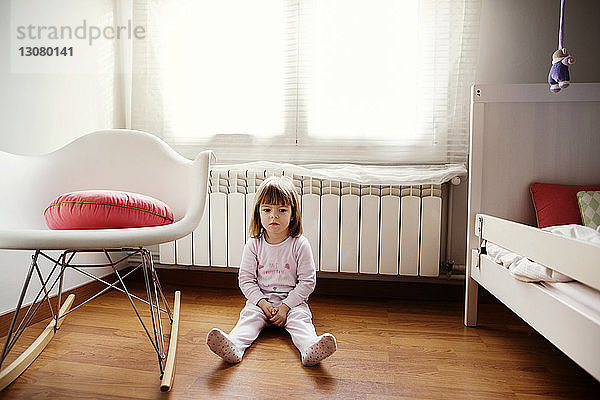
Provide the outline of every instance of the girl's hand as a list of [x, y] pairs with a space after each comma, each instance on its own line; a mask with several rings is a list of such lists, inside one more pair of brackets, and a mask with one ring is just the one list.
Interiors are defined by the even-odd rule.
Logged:
[[266, 317], [270, 319], [274, 314], [275, 309], [274, 308], [272, 304], [265, 299], [263, 297], [257, 304], [263, 311]]
[[275, 325], [280, 327], [284, 326], [287, 319], [287, 315], [290, 309], [284, 302], [283, 304], [274, 310], [276, 311], [272, 317], [270, 319], [271, 322]]

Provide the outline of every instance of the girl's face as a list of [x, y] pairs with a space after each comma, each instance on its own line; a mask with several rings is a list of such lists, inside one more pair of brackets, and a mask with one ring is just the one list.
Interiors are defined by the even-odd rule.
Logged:
[[284, 240], [288, 235], [288, 229], [292, 214], [291, 206], [287, 205], [279, 205], [261, 204], [259, 209], [260, 213], [260, 218], [262, 226], [266, 230], [268, 238], [277, 239], [283, 238]]

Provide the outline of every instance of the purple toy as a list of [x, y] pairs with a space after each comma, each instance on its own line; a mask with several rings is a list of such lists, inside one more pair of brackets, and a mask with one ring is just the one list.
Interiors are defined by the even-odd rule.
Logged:
[[575, 63], [575, 59], [569, 55], [566, 49], [563, 45], [564, 32], [564, 10], [565, 0], [561, 0], [560, 22], [559, 29], [558, 49], [553, 53], [552, 60], [552, 65], [549, 73], [548, 80], [551, 92], [558, 92], [563, 88], [570, 86], [570, 78], [568, 66]]
[[565, 49], [559, 49], [554, 52], [552, 58], [552, 64], [548, 78], [551, 92], [559, 92], [563, 88], [567, 88], [570, 84], [569, 65], [574, 63], [575, 59], [568, 54]]

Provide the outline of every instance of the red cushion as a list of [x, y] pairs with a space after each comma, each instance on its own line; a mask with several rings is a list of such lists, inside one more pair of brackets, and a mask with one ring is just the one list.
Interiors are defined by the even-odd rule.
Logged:
[[145, 195], [119, 191], [97, 190], [71, 192], [61, 195], [50, 204], [44, 212], [47, 225], [51, 229], [95, 229], [132, 228], [165, 225], [173, 222], [173, 214], [170, 208], [161, 201]]
[[600, 185], [565, 185], [542, 183], [534, 183], [529, 187], [531, 192], [537, 219], [538, 227], [542, 228], [550, 226], [572, 224], [582, 224], [576, 193], [583, 190], [587, 191], [600, 190]]

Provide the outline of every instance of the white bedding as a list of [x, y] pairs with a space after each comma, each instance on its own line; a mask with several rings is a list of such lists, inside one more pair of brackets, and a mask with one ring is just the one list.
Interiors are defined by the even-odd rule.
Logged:
[[[514, 275], [516, 279], [527, 282], [568, 282], [573, 280], [569, 277], [544, 266], [503, 248], [492, 243], [487, 243], [486, 247], [487, 253], [494, 261], [503, 265]], [[596, 230], [580, 225], [572, 224], [570, 225], [563, 225], [544, 228], [543, 230], [556, 234], [600, 245], [600, 227]]]

